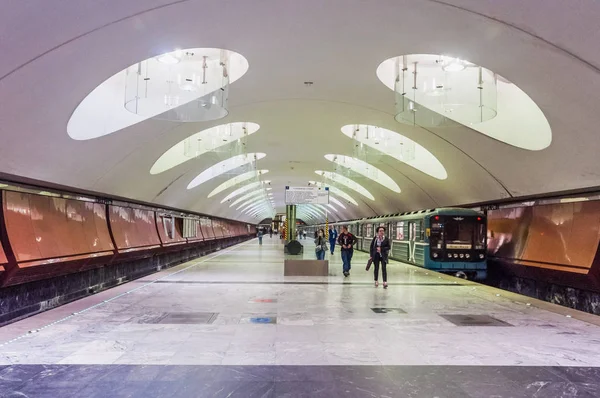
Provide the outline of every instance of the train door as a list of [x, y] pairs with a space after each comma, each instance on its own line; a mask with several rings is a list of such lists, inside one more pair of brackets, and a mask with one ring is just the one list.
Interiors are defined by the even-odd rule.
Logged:
[[408, 261], [413, 263], [416, 262], [415, 259], [415, 251], [417, 236], [416, 226], [416, 222], [412, 221], [411, 220], [408, 224], [409, 230], [409, 238], [408, 242], [409, 246], [408, 255]]

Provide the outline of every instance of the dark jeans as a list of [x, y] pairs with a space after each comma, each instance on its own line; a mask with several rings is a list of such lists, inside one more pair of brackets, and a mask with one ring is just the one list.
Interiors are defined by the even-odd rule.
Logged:
[[376, 281], [378, 280], [380, 263], [381, 263], [383, 282], [387, 282], [387, 274], [386, 263], [378, 252], [377, 252], [373, 258], [374, 270], [374, 280]]
[[341, 254], [343, 265], [343, 272], [349, 272], [351, 268], [351, 262], [352, 254], [353, 254], [352, 250], [342, 249], [341, 250]]
[[336, 244], [335, 240], [331, 240], [329, 241], [330, 243], [330, 250], [331, 254], [334, 254], [335, 242]]
[[317, 260], [324, 260], [325, 256], [325, 250], [319, 250], [321, 251], [316, 251], [316, 254]]

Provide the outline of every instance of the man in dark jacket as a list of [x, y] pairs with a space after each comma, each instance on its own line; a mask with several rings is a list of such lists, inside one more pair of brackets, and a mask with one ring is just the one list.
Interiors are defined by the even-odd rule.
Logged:
[[381, 226], [377, 228], [377, 236], [373, 238], [370, 247], [370, 256], [373, 261], [374, 267], [374, 278], [376, 288], [379, 284], [378, 279], [380, 263], [382, 268], [383, 283], [383, 287], [387, 289], [387, 271], [386, 266], [388, 262], [388, 257], [391, 246], [388, 238], [384, 236], [385, 232], [385, 228]]
[[353, 255], [353, 248], [357, 241], [356, 237], [352, 234], [348, 232], [348, 229], [345, 225], [342, 229], [342, 233], [338, 237], [338, 243], [341, 247], [341, 254], [343, 265], [343, 272], [345, 277], [349, 276], [349, 274], [351, 267], [351, 259]]
[[329, 236], [330, 250], [332, 255], [334, 254], [334, 250], [338, 235], [338, 234], [335, 228], [331, 227], [329, 231]]

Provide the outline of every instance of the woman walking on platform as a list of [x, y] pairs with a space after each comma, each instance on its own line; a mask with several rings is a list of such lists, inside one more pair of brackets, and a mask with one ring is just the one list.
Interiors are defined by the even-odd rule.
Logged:
[[321, 229], [318, 232], [318, 236], [316, 237], [314, 241], [316, 246], [315, 249], [317, 260], [324, 260], [326, 250], [327, 250], [326, 238], [325, 237], [324, 231], [325, 230]]
[[374, 272], [375, 288], [379, 285], [378, 278], [380, 263], [382, 268], [383, 287], [387, 288], [387, 267], [389, 251], [391, 247], [389, 239], [384, 236], [385, 232], [385, 228], [381, 226], [377, 228], [377, 236], [372, 241], [370, 247], [370, 255], [374, 265]]

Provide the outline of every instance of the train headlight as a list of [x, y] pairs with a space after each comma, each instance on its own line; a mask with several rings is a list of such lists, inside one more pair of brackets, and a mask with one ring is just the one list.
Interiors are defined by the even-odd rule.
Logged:
[[452, 258], [452, 254], [448, 253], [448, 258]]
[[433, 258], [438, 258], [438, 253], [433, 253]]
[[458, 258], [458, 254], [454, 253], [456, 254], [453, 254], [454, 259], [455, 258]]
[[464, 258], [464, 254], [462, 252], [459, 256], [460, 258]]
[[479, 258], [482, 259], [484, 259], [484, 254], [479, 254]]
[[468, 254], [465, 254], [465, 256], [468, 260], [470, 258], [470, 254], [466, 253]]

